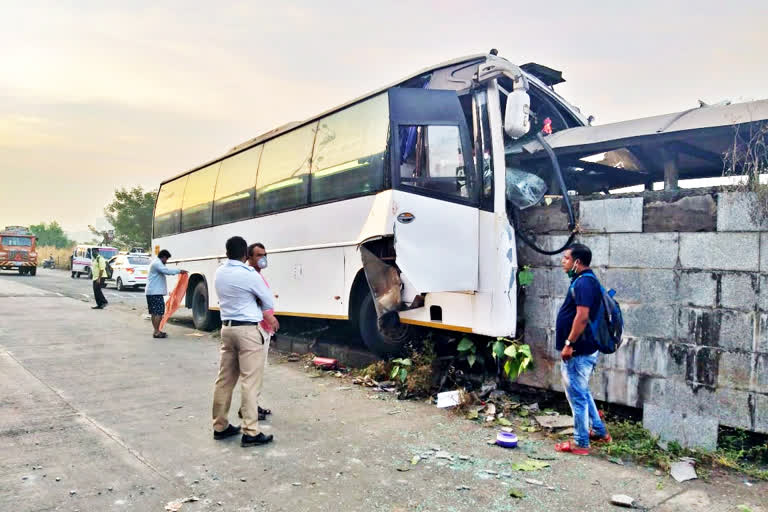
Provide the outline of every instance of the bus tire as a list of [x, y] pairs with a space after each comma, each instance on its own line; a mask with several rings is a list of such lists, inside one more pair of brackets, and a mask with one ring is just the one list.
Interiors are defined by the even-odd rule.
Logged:
[[405, 345], [409, 338], [410, 330], [407, 326], [400, 324], [392, 336], [381, 332], [379, 328], [377, 315], [374, 304], [374, 300], [371, 293], [366, 293], [360, 303], [358, 319], [360, 335], [366, 347], [378, 356], [387, 358], [401, 355], [404, 351]]
[[204, 331], [212, 331], [218, 324], [218, 316], [216, 312], [209, 309], [208, 294], [207, 286], [205, 282], [201, 280], [194, 289], [192, 299], [192, 306], [193, 322], [196, 329]]
[[73, 270], [71, 273], [71, 278], [74, 279], [75, 277], [75, 273]]
[[35, 276], [36, 274], [37, 267], [31, 267], [30, 270], [30, 274], [31, 276]]

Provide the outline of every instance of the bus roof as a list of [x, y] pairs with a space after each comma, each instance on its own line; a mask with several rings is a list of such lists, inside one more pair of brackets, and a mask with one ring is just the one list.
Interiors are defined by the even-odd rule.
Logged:
[[475, 54], [450, 60], [421, 70], [397, 81], [363, 95], [304, 120], [290, 122], [246, 141], [234, 147], [224, 154], [205, 163], [183, 172], [161, 182], [161, 186], [185, 175], [215, 163], [237, 153], [299, 127], [312, 122], [344, 108], [386, 91], [391, 88], [424, 74], [438, 70], [443, 68], [473, 61], [479, 61], [486, 58], [489, 54]]

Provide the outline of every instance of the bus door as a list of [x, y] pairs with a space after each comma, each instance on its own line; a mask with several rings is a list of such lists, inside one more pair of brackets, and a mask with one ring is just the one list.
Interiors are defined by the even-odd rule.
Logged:
[[456, 91], [401, 88], [389, 90], [391, 125], [391, 160], [392, 168], [394, 228], [396, 262], [405, 277], [419, 292], [474, 291], [478, 290], [479, 198], [479, 183], [474, 166], [469, 131]]

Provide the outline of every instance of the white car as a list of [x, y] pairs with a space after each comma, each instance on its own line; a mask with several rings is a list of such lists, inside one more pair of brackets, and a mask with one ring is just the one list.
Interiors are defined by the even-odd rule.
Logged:
[[137, 254], [122, 254], [112, 257], [108, 262], [108, 280], [114, 281], [118, 291], [122, 291], [127, 287], [137, 288], [146, 286], [151, 259], [149, 255]]

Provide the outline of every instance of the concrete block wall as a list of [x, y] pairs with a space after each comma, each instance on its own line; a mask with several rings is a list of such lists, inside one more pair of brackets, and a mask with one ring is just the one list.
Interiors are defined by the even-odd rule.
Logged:
[[[755, 224], [747, 213], [754, 196], [739, 192], [704, 189], [671, 194], [667, 192], [647, 192], [641, 195], [576, 199], [581, 233], [576, 240], [589, 246], [593, 253], [592, 267], [604, 286], [615, 289], [625, 317], [625, 343], [616, 354], [603, 355], [591, 385], [598, 400], [644, 408], [644, 425], [667, 440], [675, 440], [688, 447], [716, 448], [718, 425], [768, 433], [768, 227]], [[570, 282], [559, 266], [560, 256], [544, 256], [519, 243], [518, 247], [519, 265], [530, 265], [534, 273], [534, 283], [524, 291], [525, 337], [534, 353], [538, 367], [518, 380], [522, 383], [561, 391], [559, 357], [554, 347], [554, 321]], [[566, 219], [559, 202], [525, 211], [522, 225], [536, 234], [539, 245], [552, 250], [564, 244]]]

